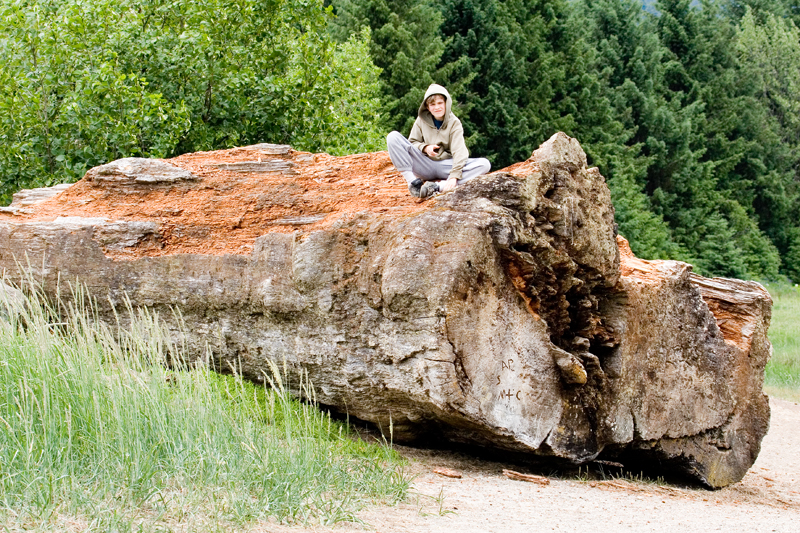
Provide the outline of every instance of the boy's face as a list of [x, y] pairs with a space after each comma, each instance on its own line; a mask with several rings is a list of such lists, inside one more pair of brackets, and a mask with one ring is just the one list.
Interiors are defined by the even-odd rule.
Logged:
[[441, 95], [434, 95], [427, 105], [428, 110], [433, 116], [437, 120], [443, 120], [445, 113], [446, 109], [446, 105], [445, 98]]

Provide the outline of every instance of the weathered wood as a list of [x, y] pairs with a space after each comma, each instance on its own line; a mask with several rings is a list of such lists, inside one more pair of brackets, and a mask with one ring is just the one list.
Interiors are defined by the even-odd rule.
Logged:
[[434, 473], [441, 476], [456, 479], [462, 479], [462, 474], [458, 471], [446, 468], [437, 468], [433, 470], [433, 474]]
[[45, 187], [33, 189], [25, 189], [13, 194], [13, 201], [9, 207], [21, 207], [35, 204], [48, 199], [66, 190], [72, 186], [72, 184], [59, 184], [51, 187]]
[[550, 480], [546, 477], [537, 475], [525, 474], [511, 470], [503, 469], [503, 475], [508, 478], [514, 480], [521, 481], [530, 482], [545, 486], [550, 484]]
[[293, 170], [294, 164], [288, 161], [280, 160], [272, 160], [268, 161], [255, 161], [232, 163], [221, 163], [213, 166], [224, 170], [238, 172], [270, 174], [276, 173], [285, 174], [295, 174], [295, 171]]
[[143, 158], [124, 158], [89, 170], [84, 179], [90, 182], [94, 182], [100, 185], [126, 185], [153, 186], [174, 185], [178, 183], [196, 181], [199, 177], [186, 170], [159, 160]]
[[[519, 166], [475, 179], [405, 215], [380, 208], [336, 216], [334, 201], [304, 195], [296, 212], [317, 215], [279, 216], [264, 224], [251, 250], [235, 255], [153, 253], [178, 232], [166, 222], [68, 216], [53, 220], [0, 220], [0, 267], [13, 274], [22, 257], [50, 290], [71, 280], [85, 283], [101, 305], [97, 316], [115, 324], [117, 317], [105, 301], [159, 309], [192, 358], [205, 360], [209, 353], [216, 367], [229, 368], [262, 382], [271, 361], [308, 374], [320, 403], [391, 430], [396, 441], [425, 437], [479, 445], [582, 464], [598, 459], [624, 461], [629, 454], [677, 467], [713, 488], [737, 482], [753, 463], [768, 425], [769, 407], [761, 388], [768, 351], [769, 296], [757, 284], [694, 277], [685, 262], [638, 260], [615, 234], [610, 194], [598, 170], [586, 168], [586, 157], [576, 140], [558, 133]], [[90, 171], [85, 179], [107, 188], [114, 179], [135, 191], [202, 188], [191, 177], [159, 165], [152, 179], [129, 172], [126, 160]], [[199, 235], [214, 225], [231, 224], [231, 220], [207, 220], [190, 229]], [[302, 188], [291, 177], [284, 183], [270, 176], [280, 186]], [[265, 163], [247, 162], [249, 173]], [[169, 310], [179, 308], [181, 323]], [[219, 190], [208, 201], [218, 201]]]
[[326, 218], [327, 214], [317, 214], [311, 215], [294, 217], [290, 217], [278, 219], [270, 223], [273, 225], [303, 225], [312, 224], [320, 221]]
[[291, 152], [292, 148], [290, 145], [284, 145], [264, 143], [258, 143], [260, 144], [250, 145], [243, 148], [258, 151], [267, 155], [287, 155]]

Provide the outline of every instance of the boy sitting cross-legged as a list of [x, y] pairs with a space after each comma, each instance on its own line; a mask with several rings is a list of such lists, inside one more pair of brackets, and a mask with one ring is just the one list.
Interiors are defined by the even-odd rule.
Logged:
[[469, 158], [469, 153], [464, 140], [463, 128], [459, 119], [451, 112], [452, 102], [450, 96], [445, 87], [432, 83], [427, 90], [408, 139], [395, 130], [387, 136], [387, 148], [393, 164], [403, 175], [413, 196], [426, 198], [438, 192], [447, 192], [477, 176], [485, 174], [490, 171], [490, 162], [484, 158]]

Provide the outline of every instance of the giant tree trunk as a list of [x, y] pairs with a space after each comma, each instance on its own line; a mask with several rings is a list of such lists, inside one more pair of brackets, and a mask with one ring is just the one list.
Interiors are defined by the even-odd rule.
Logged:
[[[770, 347], [766, 335], [772, 301], [758, 283], [694, 277], [688, 264], [671, 261], [644, 262], [632, 256], [625, 240], [616, 237], [609, 191], [597, 168], [587, 169], [585, 155], [576, 140], [557, 133], [527, 161], [477, 179], [423, 204], [411, 199], [383, 153], [335, 158], [266, 145], [204, 155], [202, 165], [188, 155], [171, 163], [127, 159], [91, 170], [79, 184], [45, 202], [5, 210], [17, 214], [0, 217], [0, 265], [12, 276], [21, 261], [55, 291], [57, 278], [84, 282], [99, 300], [155, 308], [185, 342], [191, 358], [205, 358], [263, 381], [270, 360], [308, 373], [321, 403], [392, 430], [395, 440], [428, 436], [580, 463], [598, 458], [635, 456], [669, 461], [712, 488], [739, 481], [756, 458], [768, 425], [769, 407], [761, 389]], [[179, 308], [185, 326], [176, 323], [171, 307]], [[113, 322], [111, 305], [105, 305], [101, 317]]]

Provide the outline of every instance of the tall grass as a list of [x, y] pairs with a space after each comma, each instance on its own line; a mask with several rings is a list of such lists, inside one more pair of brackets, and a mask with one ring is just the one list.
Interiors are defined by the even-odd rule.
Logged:
[[765, 377], [765, 390], [768, 394], [792, 401], [800, 401], [800, 287], [784, 284], [766, 284], [774, 303], [771, 323], [768, 335], [773, 347], [773, 354], [766, 368]]
[[282, 388], [281, 372], [274, 368], [268, 377], [275, 387], [267, 390], [235, 377], [217, 375], [204, 366], [170, 369], [164, 363], [167, 356], [174, 362], [182, 356], [156, 315], [143, 310], [133, 312], [130, 328], [116, 330], [93, 318], [90, 306], [79, 304], [55, 310], [34, 294], [24, 306], [6, 302], [0, 323], [0, 520], [9, 530], [144, 531], [227, 531], [261, 520], [326, 524], [350, 519], [365, 501], [396, 501], [404, 497], [409, 485], [402, 472], [402, 460], [387, 446], [368, 444], [352, 437], [345, 426], [335, 422], [312, 406], [294, 401]]

